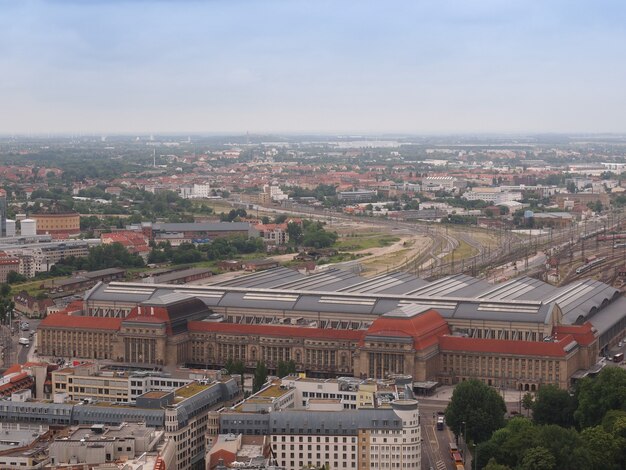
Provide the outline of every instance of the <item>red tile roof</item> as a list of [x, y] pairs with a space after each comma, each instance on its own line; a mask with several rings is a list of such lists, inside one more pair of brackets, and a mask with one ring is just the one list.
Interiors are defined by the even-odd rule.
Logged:
[[439, 338], [440, 350], [445, 351], [488, 353], [506, 355], [533, 356], [541, 356], [562, 357], [566, 356], [565, 347], [575, 339], [570, 335], [565, 335], [558, 342], [517, 341], [490, 339], [484, 339], [455, 336], [450, 336], [446, 335]]
[[61, 328], [90, 329], [119, 330], [121, 325], [122, 319], [120, 318], [107, 318], [86, 316], [68, 315], [62, 312], [58, 312], [47, 316], [39, 325], [39, 328]]
[[562, 325], [554, 327], [554, 333], [559, 340], [564, 335], [571, 335], [577, 342], [583, 346], [587, 346], [593, 343], [596, 339], [596, 335], [591, 324], [588, 322], [582, 325]]
[[214, 469], [219, 463], [221, 459], [224, 465], [230, 465], [235, 461], [236, 457], [234, 453], [229, 451], [225, 449], [219, 449], [210, 455], [209, 469]]
[[0, 396], [8, 396], [18, 391], [28, 389], [33, 385], [34, 381], [32, 377], [25, 372], [22, 372], [10, 378], [8, 382], [0, 386]]
[[188, 325], [190, 331], [199, 331], [248, 335], [256, 335], [286, 337], [311, 338], [325, 340], [340, 340], [359, 341], [365, 332], [362, 330], [347, 330], [325, 329], [301, 327], [280, 326], [258, 325], [247, 325], [228, 323], [209, 322], [199, 321], [191, 321]]
[[410, 317], [405, 318], [397, 317], [380, 317], [374, 321], [367, 331], [367, 335], [405, 337], [412, 337], [414, 342], [414, 349], [419, 350], [424, 349], [437, 343], [438, 337], [450, 333], [450, 331], [447, 323], [437, 311], [431, 309], [423, 313]]

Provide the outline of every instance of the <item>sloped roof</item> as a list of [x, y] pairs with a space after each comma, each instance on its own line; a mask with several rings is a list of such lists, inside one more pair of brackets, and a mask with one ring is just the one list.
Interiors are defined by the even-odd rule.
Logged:
[[343, 340], [358, 341], [365, 334], [365, 330], [346, 330], [328, 329], [284, 326], [239, 324], [199, 321], [189, 322], [189, 331], [220, 332], [234, 334], [305, 338], [312, 338], [326, 340]]
[[444, 335], [439, 338], [440, 350], [445, 351], [488, 353], [506, 355], [519, 355], [561, 357], [565, 356], [578, 344], [572, 335], [565, 335], [559, 340], [554, 342], [520, 341], [489, 339]]
[[114, 330], [119, 330], [122, 322], [122, 318], [95, 317], [89, 316], [69, 315], [62, 312], [57, 312], [49, 315], [41, 321], [38, 328], [47, 328], [45, 327], [60, 328], [91, 329]]
[[367, 337], [376, 336], [381, 336], [403, 338], [412, 338], [414, 347], [417, 350], [423, 349], [437, 343], [439, 336], [450, 333], [448, 325], [444, 318], [436, 311], [431, 309], [423, 312], [417, 311], [409, 307], [409, 311], [403, 316], [398, 313], [407, 311], [402, 308], [384, 315], [374, 321], [367, 331]]

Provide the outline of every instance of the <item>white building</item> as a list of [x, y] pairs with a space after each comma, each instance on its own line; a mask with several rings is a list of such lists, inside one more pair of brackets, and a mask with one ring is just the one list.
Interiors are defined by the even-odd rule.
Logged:
[[278, 202], [288, 199], [288, 195], [284, 193], [280, 187], [276, 185], [265, 185], [263, 189], [265, 193], [269, 193], [271, 201]]
[[209, 183], [204, 183], [202, 184], [195, 184], [193, 185], [192, 194], [194, 198], [209, 198], [211, 195], [211, 188]]
[[440, 190], [451, 191], [455, 188], [456, 181], [457, 181], [455, 177], [447, 176], [429, 176], [423, 179], [422, 184], [424, 191], [436, 191]]
[[21, 235], [24, 236], [32, 236], [36, 235], [36, 227], [37, 223], [36, 220], [32, 219], [23, 219], [20, 224], [21, 230]]
[[499, 187], [478, 187], [471, 190], [472, 191], [467, 191], [463, 194], [463, 198], [469, 201], [481, 200], [496, 205], [511, 201], [519, 201], [523, 199], [522, 192], [508, 192]]

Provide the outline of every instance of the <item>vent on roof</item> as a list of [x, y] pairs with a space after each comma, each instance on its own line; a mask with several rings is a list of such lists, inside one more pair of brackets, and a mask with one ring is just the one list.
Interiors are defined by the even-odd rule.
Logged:
[[432, 308], [437, 309], [435, 308], [448, 309], [454, 309], [458, 306], [456, 302], [443, 301], [437, 300], [430, 300], [426, 302], [420, 302], [405, 300], [399, 301], [399, 306], [417, 306], [421, 308]]
[[372, 306], [376, 303], [376, 299], [353, 299], [341, 297], [336, 297], [324, 296], [320, 298], [319, 303], [345, 304], [346, 305], [363, 305]]
[[498, 304], [486, 304], [480, 304], [477, 309], [479, 311], [506, 312], [519, 313], [523, 313], [536, 314], [539, 310], [539, 306], [525, 305]]
[[197, 297], [201, 297], [220, 298], [224, 295], [224, 291], [205, 291], [183, 290], [174, 290], [175, 293], [179, 293]]
[[256, 300], [273, 301], [277, 301], [294, 302], [298, 300], [299, 295], [281, 294], [273, 294], [253, 293], [245, 294], [243, 297], [244, 300]]

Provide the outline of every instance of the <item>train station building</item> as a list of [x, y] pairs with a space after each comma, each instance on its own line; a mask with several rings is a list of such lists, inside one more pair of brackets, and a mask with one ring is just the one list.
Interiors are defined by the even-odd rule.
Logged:
[[416, 381], [452, 384], [475, 377], [492, 386], [531, 391], [548, 382], [567, 389], [577, 379], [599, 371], [601, 355], [622, 337], [626, 328], [626, 300], [613, 287], [588, 278], [559, 288], [525, 276], [496, 286], [462, 274], [429, 282], [406, 273], [390, 273], [367, 279], [348, 272], [333, 269], [307, 276], [284, 267], [223, 281], [215, 277], [211, 285], [195, 286], [111, 282], [98, 284], [86, 294], [81, 309], [53, 314], [42, 321], [39, 328], [39, 354], [45, 356], [105, 359], [130, 363], [172, 366], [184, 364], [219, 369], [228, 361], [242, 361], [250, 371], [260, 360], [275, 372], [280, 362], [295, 361], [297, 370], [313, 377], [347, 376], [384, 378], [397, 374], [411, 375]]

